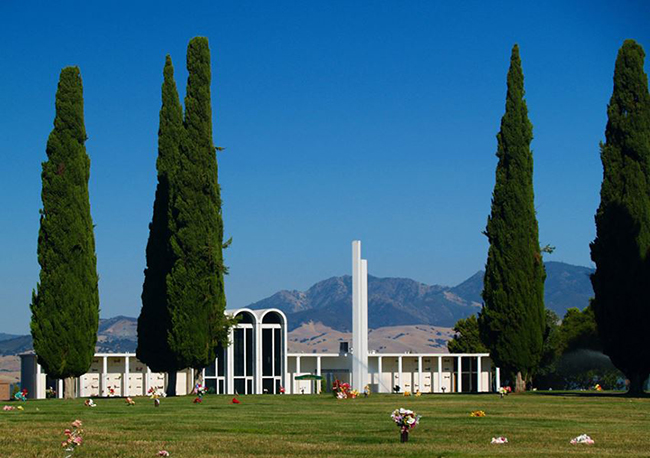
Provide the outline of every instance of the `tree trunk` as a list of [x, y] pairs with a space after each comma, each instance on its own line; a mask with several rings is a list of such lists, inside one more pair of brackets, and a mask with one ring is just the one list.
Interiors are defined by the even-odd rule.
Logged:
[[176, 396], [176, 388], [177, 372], [175, 371], [171, 371], [167, 373], [167, 381], [166, 396], [169, 397]]
[[76, 397], [75, 394], [75, 385], [76, 385], [74, 377], [68, 377], [64, 379], [64, 399], [73, 399]]
[[522, 393], [526, 391], [525, 381], [524, 380], [520, 371], [518, 372], [517, 372], [515, 388], [515, 393]]
[[203, 385], [203, 371], [199, 369], [200, 370], [195, 369], [194, 372], [194, 387], [198, 384]]
[[635, 373], [630, 375], [629, 381], [628, 392], [627, 394], [631, 396], [640, 396], [644, 394], [644, 388], [643, 386], [646, 379], [639, 373]]

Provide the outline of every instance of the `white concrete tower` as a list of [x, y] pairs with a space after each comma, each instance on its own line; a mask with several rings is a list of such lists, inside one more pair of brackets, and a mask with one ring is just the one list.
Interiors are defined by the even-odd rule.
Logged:
[[352, 349], [352, 388], [361, 391], [368, 382], [368, 320], [367, 316], [368, 304], [367, 260], [361, 259], [361, 241], [352, 241], [352, 308], [353, 312], [352, 323], [352, 332], [353, 336]]

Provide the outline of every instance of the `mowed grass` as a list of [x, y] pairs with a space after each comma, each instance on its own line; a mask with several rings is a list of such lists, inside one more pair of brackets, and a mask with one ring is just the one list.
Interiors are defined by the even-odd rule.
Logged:
[[[375, 457], [450, 457], [473, 456], [547, 457], [596, 456], [621, 457], [650, 456], [650, 398], [633, 399], [618, 395], [592, 395], [531, 393], [500, 398], [495, 394], [467, 395], [425, 395], [419, 398], [394, 395], [377, 395], [351, 400], [337, 400], [328, 395], [241, 396], [239, 405], [231, 404], [232, 396], [207, 395], [202, 404], [193, 404], [190, 396], [164, 399], [157, 409], [149, 398], [135, 398], [136, 406], [127, 406], [124, 399], [96, 399], [96, 408], [83, 407], [83, 399], [71, 401], [51, 400], [4, 403], [24, 406], [24, 411], [0, 411], [0, 457], [33, 458], [63, 457], [63, 431], [75, 418], [84, 422], [84, 444], [74, 452], [74, 457], [155, 457], [160, 449], [169, 451], [171, 457], [278, 457], [283, 456], [322, 457], [352, 456]], [[409, 443], [399, 443], [399, 431], [389, 418], [392, 410], [399, 407], [410, 408], [422, 415], [421, 424], [411, 433]], [[595, 439], [595, 445], [569, 445], [569, 439], [584, 433]], [[505, 435], [511, 443], [504, 445], [490, 445], [491, 437]], [[487, 417], [470, 418], [472, 410], [485, 410]]]

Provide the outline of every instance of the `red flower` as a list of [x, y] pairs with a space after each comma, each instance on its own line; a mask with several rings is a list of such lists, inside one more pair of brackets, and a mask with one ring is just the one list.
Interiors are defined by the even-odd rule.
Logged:
[[240, 402], [237, 398], [233, 398], [232, 401], [233, 404], [240, 404]]

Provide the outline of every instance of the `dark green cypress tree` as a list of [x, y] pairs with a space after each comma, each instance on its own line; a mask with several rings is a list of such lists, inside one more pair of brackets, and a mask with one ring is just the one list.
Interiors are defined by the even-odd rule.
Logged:
[[491, 212], [485, 233], [490, 241], [482, 296], [484, 300], [484, 306], [479, 317], [479, 324], [482, 340], [487, 345], [496, 364], [504, 369], [506, 376], [517, 378], [516, 390], [521, 391], [525, 388], [523, 381], [530, 381], [542, 355], [545, 325], [544, 292], [545, 272], [538, 239], [538, 227], [534, 205], [533, 178], [533, 160], [530, 144], [533, 137], [524, 96], [524, 79], [518, 46], [514, 45], [512, 52], [510, 67], [508, 72], [506, 107], [498, 136], [496, 180], [493, 195]]
[[606, 141], [601, 146], [601, 158], [604, 170], [601, 191], [601, 202], [595, 217], [597, 234], [591, 246], [591, 257], [597, 266], [591, 280], [595, 294], [593, 308], [604, 351], [612, 361], [630, 380], [629, 391], [632, 395], [643, 392], [643, 383], [650, 373], [650, 105], [647, 76], [644, 71], [644, 50], [634, 40], [626, 40], [620, 50], [615, 64], [613, 93], [608, 106], [608, 120], [605, 133]]
[[210, 54], [207, 38], [197, 37], [189, 42], [187, 56], [188, 81], [185, 102], [185, 134], [181, 143], [180, 167], [175, 178], [179, 185], [172, 199], [175, 230], [171, 239], [175, 262], [167, 283], [171, 324], [168, 343], [180, 367], [202, 368], [215, 359], [215, 349], [219, 343], [227, 343], [227, 321], [224, 315], [225, 310], [224, 269], [222, 252], [223, 238], [220, 191], [217, 179], [216, 151], [212, 137], [212, 115], [210, 89], [211, 79]]
[[150, 231], [146, 251], [147, 264], [142, 295], [142, 307], [138, 322], [138, 345], [136, 353], [138, 358], [156, 372], [169, 372], [173, 380], [178, 364], [168, 344], [168, 334], [171, 327], [171, 321], [168, 306], [167, 277], [171, 272], [174, 260], [171, 244], [171, 237], [174, 231], [171, 204], [171, 196], [174, 191], [174, 177], [180, 161], [180, 143], [184, 134], [183, 113], [174, 77], [174, 72], [171, 57], [167, 55], [163, 73], [164, 77], [162, 88], [162, 105], [159, 116], [158, 149], [158, 158], [156, 164], [158, 175], [158, 181], [155, 196], [152, 221], [149, 226]]
[[46, 150], [48, 160], [42, 164], [42, 208], [38, 244], [38, 260], [41, 268], [37, 290], [32, 295], [31, 309], [32, 313], [31, 328], [34, 347], [39, 362], [50, 377], [65, 379], [65, 398], [74, 397], [73, 378], [87, 372], [93, 360], [99, 319], [98, 276], [96, 270], [95, 245], [89, 199], [88, 184], [90, 172], [90, 160], [85, 149], [86, 134], [84, 120], [82, 79], [78, 67], [66, 67], [61, 72], [56, 97], [56, 114], [53, 129], [48, 139]]

